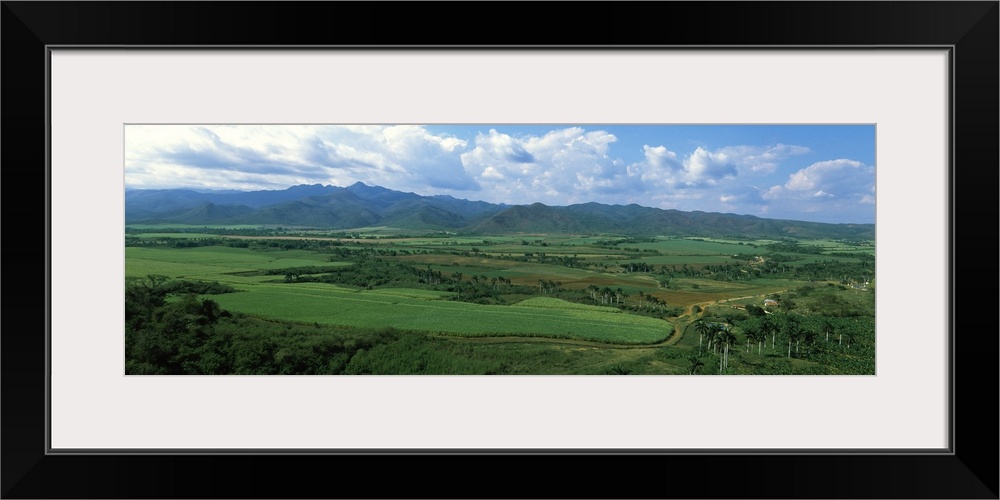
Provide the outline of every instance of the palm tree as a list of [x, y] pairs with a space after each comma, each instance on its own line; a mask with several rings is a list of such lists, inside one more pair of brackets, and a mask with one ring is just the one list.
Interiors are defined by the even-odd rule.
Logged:
[[651, 307], [655, 307], [659, 304], [659, 299], [651, 295], [650, 295], [648, 296], [647, 297], [647, 301], [650, 306]]
[[704, 366], [704, 364], [697, 356], [692, 355], [688, 359], [690, 363], [688, 367], [688, 374], [692, 375], [697, 374], [700, 368]]
[[834, 329], [832, 325], [829, 321], [825, 321], [821, 331], [825, 334], [827, 344], [829, 341], [829, 337], [831, 333], [833, 333]]
[[719, 335], [721, 331], [720, 325], [716, 323], [710, 323], [710, 330], [708, 336], [708, 348], [713, 350], [713, 353], [718, 351], [719, 344], [717, 340], [720, 340]]
[[[816, 341], [816, 332], [807, 329], [802, 332], [801, 338], [806, 345], [806, 353], [811, 354]], [[798, 346], [797, 351], [798, 353]]]
[[785, 316], [784, 321], [784, 325], [782, 325], [782, 333], [788, 340], [788, 357], [790, 357], [791, 351], [791, 344], [793, 340], [796, 340], [801, 333], [801, 326], [798, 318], [791, 316]]
[[766, 341], [766, 333], [759, 329], [753, 332], [752, 340], [758, 344], [758, 355], [762, 355], [762, 348]]
[[728, 362], [730, 346], [737, 340], [735, 336], [728, 327], [723, 327], [718, 330], [716, 337], [718, 343], [721, 349], [722, 363], [722, 367], [723, 371], [728, 369]]
[[777, 330], [777, 325], [767, 316], [763, 316], [763, 320], [761, 326], [765, 343], [766, 343], [766, 338], [769, 334], [772, 338], [772, 351], [775, 347], [775, 342]]
[[712, 333], [712, 327], [701, 318], [694, 322], [695, 329], [699, 334], [699, 355], [702, 351], [702, 345], [703, 337], [707, 334]]
[[763, 340], [766, 340], [766, 334], [762, 328], [762, 321], [756, 317], [752, 317], [741, 323], [741, 327], [747, 337], [748, 343], [748, 352], [750, 352], [750, 346], [753, 342], [758, 344], [758, 354], [761, 354]]
[[788, 339], [788, 357], [790, 357], [792, 344], [794, 341], [796, 348], [796, 354], [798, 354], [799, 341], [804, 331], [798, 324], [788, 324], [785, 329], [785, 334]]

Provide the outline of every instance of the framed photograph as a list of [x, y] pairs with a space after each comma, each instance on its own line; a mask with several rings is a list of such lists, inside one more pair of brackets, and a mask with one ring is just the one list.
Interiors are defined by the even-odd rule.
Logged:
[[[547, 124], [138, 124], [124, 124], [125, 316], [125, 375], [787, 375], [876, 376], [876, 124], [791, 125]], [[372, 55], [377, 67], [413, 61], [427, 67], [454, 59], [410, 53], [401, 60]], [[346, 68], [350, 62], [324, 54], [309, 65]], [[507, 58], [500, 53], [475, 57], [494, 66]], [[458, 89], [473, 87], [465, 81], [443, 91], [459, 100]]]
[[[481, 459], [518, 469], [552, 490], [531, 493], [492, 481], [486, 496], [538, 496], [875, 497], [997, 498], [996, 453], [996, 431], [970, 422], [971, 414], [996, 422], [996, 401], [955, 384], [974, 379], [980, 392], [996, 381], [996, 335], [963, 342], [958, 331], [996, 330], [955, 312], [962, 299], [986, 292], [955, 278], [963, 267], [955, 229], [959, 214], [993, 228], [997, 179], [997, 2], [727, 4], [727, 20], [699, 33], [673, 29], [648, 41], [622, 35], [619, 46], [573, 34], [570, 45], [512, 45], [486, 40], [496, 27], [443, 42], [430, 35], [416, 46], [380, 32], [417, 15], [417, 5], [379, 9], [377, 4], [115, 4], [4, 2], [5, 123], [7, 186], [44, 188], [44, 207], [28, 212], [7, 199], [14, 232], [38, 236], [7, 244], [8, 259], [44, 256], [45, 279], [37, 293], [9, 298], [7, 311], [36, 311], [44, 329], [8, 326], [4, 339], [4, 497], [301, 497], [307, 489], [266, 475], [247, 485], [245, 465], [285, 472], [307, 462], [351, 472], [381, 466], [451, 467]], [[585, 458], [605, 470], [657, 478], [644, 488], [589, 482], [574, 488], [540, 478], [542, 459], [581, 464]], [[372, 491], [348, 484], [331, 496], [446, 496], [459, 491], [445, 485], [398, 485]], [[710, 12], [712, 4], [667, 3], [665, 19], [695, 19]], [[616, 19], [635, 19], [640, 33], [660, 30], [637, 5], [612, 7]], [[727, 470], [732, 481], [709, 479], [681, 490], [662, 470], [697, 479], [708, 469]], [[318, 21], [323, 6], [335, 25], [356, 25], [325, 36]], [[377, 15], [389, 20], [370, 32], [350, 20]], [[182, 333], [163, 334], [170, 321], [183, 322]], [[755, 34], [732, 28], [755, 20]], [[19, 250], [33, 238], [39, 251]]]

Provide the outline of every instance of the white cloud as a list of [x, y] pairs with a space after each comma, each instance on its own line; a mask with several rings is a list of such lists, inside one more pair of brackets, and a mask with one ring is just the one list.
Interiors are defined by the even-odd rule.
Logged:
[[773, 199], [784, 192], [784, 198], [803, 198], [807, 197], [818, 198], [860, 198], [870, 192], [874, 193], [874, 167], [867, 166], [858, 161], [846, 159], [833, 160], [817, 162], [807, 167], [790, 174], [785, 184], [773, 186], [761, 194], [766, 199]]
[[701, 147], [699, 147], [684, 160], [684, 167], [685, 173], [684, 180], [688, 185], [695, 186], [704, 184], [715, 185], [722, 179], [735, 177], [737, 173], [736, 166], [730, 155], [724, 152], [712, 152]]
[[488, 169], [490, 174], [484, 176], [488, 178], [525, 177], [540, 171], [534, 157], [524, 149], [523, 145], [512, 136], [498, 132], [491, 128], [487, 134], [478, 134], [474, 141], [476, 147], [460, 155], [465, 170], [474, 176], [483, 175]]
[[757, 173], [761, 174], [774, 173], [781, 161], [793, 156], [807, 154], [811, 152], [810, 148], [804, 146], [780, 144], [769, 146], [756, 146], [742, 145], [722, 148], [718, 151], [727, 155], [742, 173]]
[[636, 175], [620, 160], [609, 156], [610, 145], [618, 139], [606, 131], [587, 131], [579, 126], [549, 131], [541, 136], [531, 135], [517, 137], [491, 129], [486, 133], [479, 133], [474, 141], [474, 147], [460, 156], [465, 169], [487, 192], [503, 196], [508, 203], [526, 203], [539, 201], [555, 204], [572, 203], [576, 200], [591, 201], [593, 197], [620, 191], [631, 185], [628, 178]]
[[482, 177], [488, 179], [494, 179], [501, 180], [506, 177], [497, 170], [497, 169], [492, 166], [488, 166], [482, 173]]
[[747, 145], [727, 146], [713, 151], [700, 146], [681, 160], [676, 152], [670, 151], [664, 146], [643, 146], [645, 161], [643, 165], [637, 167], [643, 174], [643, 180], [662, 182], [678, 188], [706, 187], [715, 186], [740, 176], [765, 175], [774, 172], [781, 161], [791, 156], [809, 153], [809, 148], [802, 146], [779, 144], [771, 146], [751, 146]]
[[[785, 184], [785, 188], [794, 191], [807, 191], [819, 188], [853, 185], [857, 182], [867, 183], [869, 176], [874, 183], [874, 169], [866, 166], [861, 162], [845, 159], [836, 159], [838, 160], [823, 161], [815, 163], [790, 175], [788, 180]], [[870, 186], [863, 186], [867, 190]]]
[[[677, 198], [666, 198], [661, 193], [721, 187], [738, 176], [740, 166], [789, 154], [800, 154], [808, 148], [782, 145], [765, 147], [740, 146], [721, 150], [696, 149], [685, 157], [663, 145], [643, 145], [641, 161], [626, 163], [612, 153], [610, 146], [618, 140], [613, 134], [601, 130], [587, 131], [580, 126], [549, 131], [545, 134], [516, 137], [493, 129], [476, 136], [473, 147], [461, 155], [466, 170], [484, 187], [484, 191], [500, 196], [513, 203], [540, 201], [559, 204], [587, 201], [634, 202], [651, 206], [657, 199], [666, 204], [674, 204]], [[731, 201], [746, 199], [744, 193]], [[704, 199], [719, 199], [722, 193]], [[748, 160], [745, 155], [757, 155]]]
[[762, 190], [761, 194], [761, 198], [767, 200], [771, 200], [780, 199], [781, 196], [784, 190], [781, 186], [774, 186], [766, 190]]
[[771, 210], [790, 214], [788, 218], [795, 218], [795, 213], [804, 213], [813, 214], [826, 213], [842, 218], [846, 216], [857, 217], [856, 221], [872, 220], [873, 216], [869, 208], [861, 208], [874, 204], [875, 172], [873, 167], [854, 160], [846, 159], [838, 159], [817, 162], [790, 174], [784, 184], [773, 186], [760, 192], [760, 198], [769, 204]]
[[629, 166], [628, 171], [634, 175], [638, 175], [641, 180], [648, 183], [659, 184], [674, 184], [678, 176], [683, 171], [683, 166], [676, 152], [668, 150], [665, 146], [655, 146], [643, 145], [643, 151], [644, 161]]
[[464, 172], [459, 155], [467, 146], [466, 141], [448, 135], [431, 133], [424, 127], [411, 125], [391, 126], [362, 125], [354, 126], [315, 126], [273, 125], [203, 126], [157, 125], [126, 127], [126, 185], [163, 187], [196, 186], [244, 189], [282, 189], [294, 184], [315, 183], [349, 184], [358, 181], [404, 190], [476, 190], [479, 186]]
[[644, 145], [643, 150], [646, 162], [651, 166], [668, 169], [678, 169], [681, 165], [676, 152], [670, 151], [664, 146], [660, 146], [652, 147], [648, 145]]

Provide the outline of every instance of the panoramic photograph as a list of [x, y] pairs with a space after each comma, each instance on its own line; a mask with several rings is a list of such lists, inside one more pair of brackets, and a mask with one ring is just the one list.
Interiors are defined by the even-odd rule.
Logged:
[[125, 125], [124, 202], [124, 373], [132, 375], [875, 375], [876, 130], [874, 125], [389, 124], [292, 125], [254, 124], [129, 125]]

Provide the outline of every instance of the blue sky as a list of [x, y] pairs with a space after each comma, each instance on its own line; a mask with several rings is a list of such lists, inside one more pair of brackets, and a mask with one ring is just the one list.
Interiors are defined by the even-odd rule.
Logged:
[[127, 125], [125, 129], [125, 185], [131, 189], [177, 188], [258, 190], [282, 189], [299, 184], [350, 185], [357, 181], [422, 195], [447, 194], [460, 198], [498, 203], [564, 205], [594, 201], [609, 204], [636, 204], [668, 209], [746, 214], [769, 218], [848, 223], [873, 223], [875, 218], [875, 125], [621, 125], [606, 124], [482, 125]]

